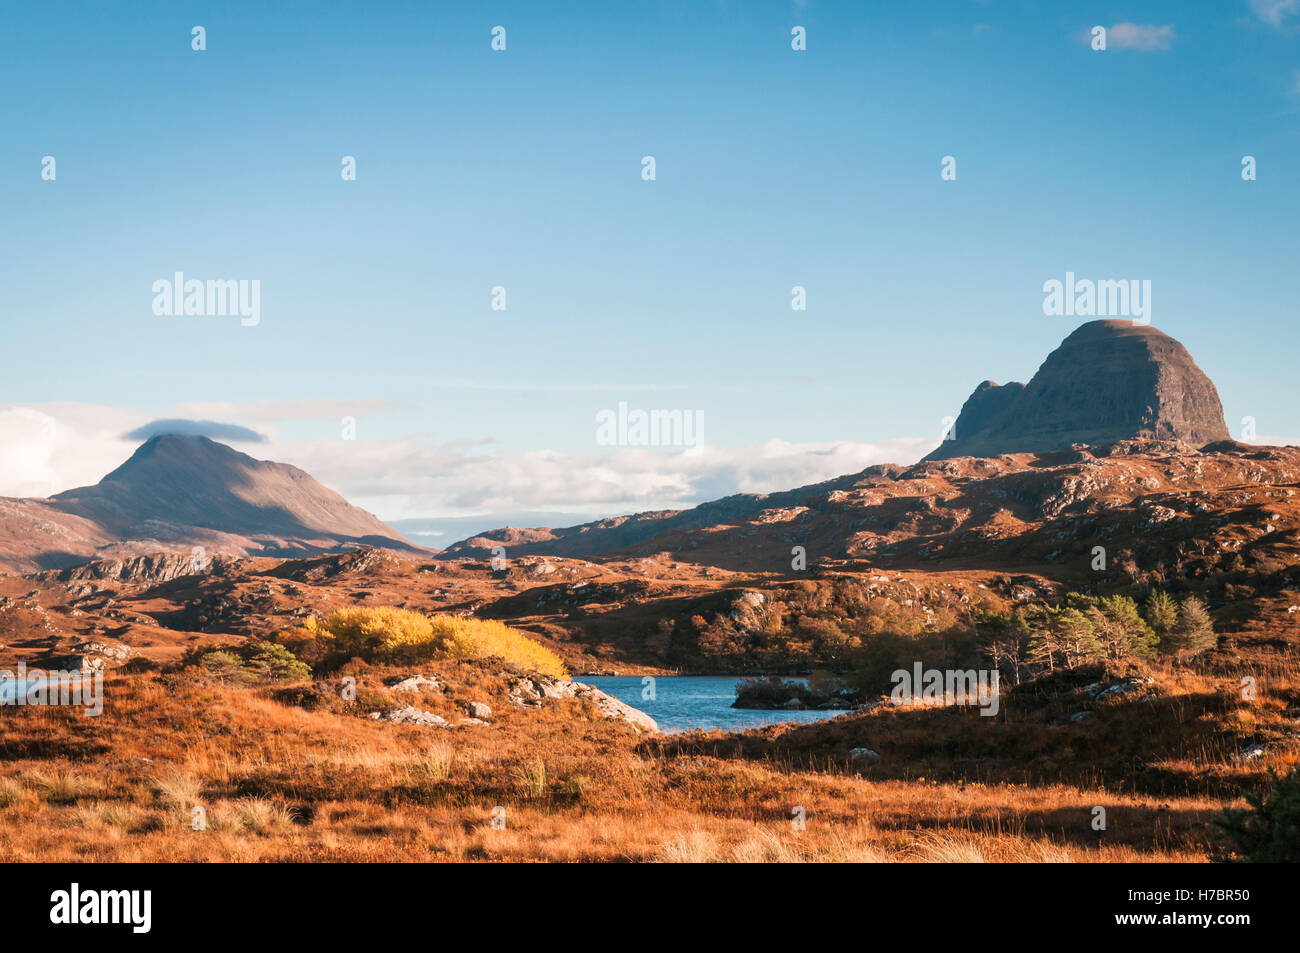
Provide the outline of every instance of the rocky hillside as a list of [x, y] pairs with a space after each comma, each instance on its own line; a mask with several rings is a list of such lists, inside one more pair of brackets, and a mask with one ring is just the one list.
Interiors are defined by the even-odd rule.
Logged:
[[1296, 549], [1300, 517], [1295, 485], [1300, 479], [1300, 449], [1263, 447], [1226, 442], [1193, 449], [1180, 443], [1132, 441], [1064, 452], [922, 462], [910, 467], [883, 465], [828, 482], [777, 494], [735, 496], [686, 511], [657, 513], [524, 534], [491, 533], [447, 548], [441, 558], [488, 557], [492, 546], [503, 545], [508, 556], [663, 558], [733, 571], [792, 573], [792, 548], [803, 546], [809, 568], [858, 566], [948, 568], [1024, 568], [1053, 575], [1088, 576], [1095, 546], [1106, 548], [1110, 562], [1181, 565], [1233, 557], [1267, 562]]

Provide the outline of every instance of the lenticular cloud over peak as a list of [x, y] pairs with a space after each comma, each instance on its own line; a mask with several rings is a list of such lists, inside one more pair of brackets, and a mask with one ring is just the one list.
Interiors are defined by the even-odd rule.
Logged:
[[250, 443], [266, 443], [267, 437], [249, 428], [238, 425], [213, 421], [180, 419], [157, 419], [124, 434], [125, 439], [144, 440], [163, 435], [198, 436], [207, 437], [214, 440]]

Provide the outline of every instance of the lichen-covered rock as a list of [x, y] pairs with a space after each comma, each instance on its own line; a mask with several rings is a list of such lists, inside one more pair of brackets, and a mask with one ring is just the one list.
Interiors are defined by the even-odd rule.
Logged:
[[404, 724], [412, 724], [421, 726], [442, 728], [449, 727], [450, 723], [440, 716], [430, 712], [417, 709], [411, 705], [385, 713], [376, 712], [370, 713], [370, 718], [377, 720], [385, 720], [391, 723]]
[[100, 655], [111, 661], [121, 663], [129, 659], [135, 653], [130, 647], [119, 643], [112, 643], [100, 641], [86, 641], [74, 647], [73, 651], [81, 655]]
[[659, 731], [658, 724], [647, 714], [626, 704], [591, 685], [570, 680], [551, 678], [547, 676], [515, 678], [508, 696], [513, 703], [522, 707], [540, 707], [545, 701], [568, 698], [581, 698], [594, 702], [598, 710], [604, 717], [624, 720], [639, 730], [655, 732]]
[[472, 719], [485, 722], [491, 719], [492, 715], [492, 708], [484, 702], [470, 701], [465, 706], [468, 716]]
[[397, 678], [389, 681], [388, 685], [393, 691], [404, 692], [417, 692], [423, 689], [442, 691], [442, 685], [436, 676], [412, 675]]

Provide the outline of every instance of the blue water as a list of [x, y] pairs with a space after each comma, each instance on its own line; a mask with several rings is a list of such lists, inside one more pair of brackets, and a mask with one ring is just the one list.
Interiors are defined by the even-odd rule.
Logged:
[[643, 698], [643, 677], [579, 676], [576, 681], [590, 684], [653, 717], [662, 731], [670, 733], [696, 729], [742, 730], [782, 722], [811, 722], [830, 718], [845, 712], [813, 710], [778, 711], [733, 709], [737, 677], [677, 676], [657, 676], [654, 683], [655, 699]]
[[20, 682], [12, 678], [0, 679], [0, 702], [7, 703], [13, 703], [18, 696], [19, 688], [25, 694], [32, 685], [39, 684], [41, 680], [27, 680]]

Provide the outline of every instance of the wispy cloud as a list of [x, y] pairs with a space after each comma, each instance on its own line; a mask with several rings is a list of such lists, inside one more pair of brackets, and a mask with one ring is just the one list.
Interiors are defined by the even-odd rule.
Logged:
[[194, 402], [179, 404], [178, 411], [183, 415], [195, 417], [260, 421], [313, 420], [338, 419], [345, 416], [357, 416], [402, 409], [408, 406], [405, 402], [368, 398], [355, 400], [323, 399], [310, 399], [290, 401], [219, 402]]
[[126, 432], [145, 423], [149, 418], [139, 412], [67, 401], [33, 406], [0, 403], [0, 496], [42, 497], [71, 488], [95, 482], [126, 459], [139, 442], [124, 437]]
[[[675, 452], [630, 448], [571, 453], [543, 450], [532, 452], [484, 452], [485, 440], [457, 440], [436, 444], [418, 437], [381, 440], [278, 440], [272, 425], [270, 438], [259, 445], [255, 456], [296, 465], [357, 504], [392, 519], [546, 510], [618, 512], [686, 507], [739, 492], [762, 493], [789, 489], [861, 470], [876, 463], [912, 463], [938, 444], [935, 438], [904, 438], [874, 443], [848, 441], [798, 444], [780, 440], [738, 447], [695, 446]], [[155, 425], [137, 412], [77, 403], [26, 407], [0, 405], [0, 496], [43, 496], [95, 482], [126, 459], [139, 442], [124, 435], [146, 435]]]
[[341, 444], [329, 440], [282, 445], [281, 458], [307, 470], [354, 501], [394, 518], [548, 509], [581, 509], [616, 512], [685, 507], [740, 492], [763, 493], [792, 488], [859, 471], [876, 463], [912, 463], [938, 444], [935, 438], [905, 438], [875, 443], [844, 442], [797, 444], [779, 440], [739, 447], [702, 446], [671, 452], [627, 448], [604, 452], [568, 453], [549, 451], [479, 454], [429, 447], [416, 440]]
[[438, 380], [429, 382], [429, 386], [437, 389], [561, 393], [604, 393], [674, 391], [687, 389], [687, 385], [631, 384], [611, 384], [533, 383], [509, 380], [496, 381], [454, 380]]
[[1252, 11], [1259, 20], [1271, 26], [1279, 28], [1286, 26], [1291, 19], [1300, 16], [1300, 0], [1250, 0], [1250, 6]]
[[1176, 36], [1173, 24], [1159, 25], [1141, 25], [1130, 22], [1121, 22], [1107, 28], [1107, 48], [1112, 49], [1120, 49], [1147, 52], [1168, 50]]

